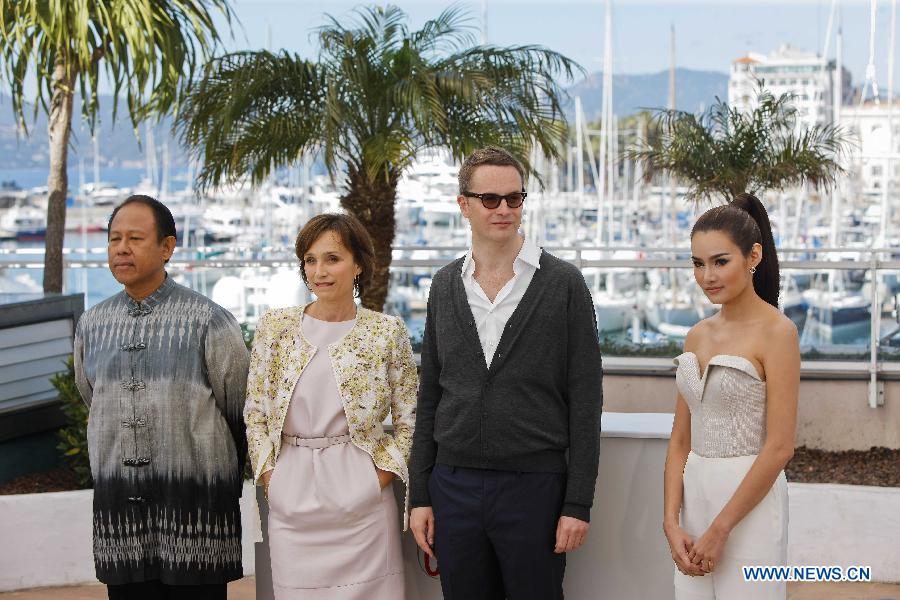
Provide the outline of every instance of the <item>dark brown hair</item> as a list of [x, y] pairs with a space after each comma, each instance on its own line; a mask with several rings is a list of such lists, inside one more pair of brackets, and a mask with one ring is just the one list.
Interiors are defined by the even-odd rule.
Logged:
[[465, 159], [459, 171], [458, 177], [459, 189], [460, 194], [469, 191], [468, 187], [470, 184], [472, 176], [477, 167], [485, 165], [498, 166], [510, 166], [515, 168], [519, 174], [522, 180], [524, 189], [525, 172], [522, 163], [504, 148], [492, 146], [489, 146], [475, 151]]
[[303, 265], [304, 256], [319, 237], [328, 231], [334, 231], [341, 241], [342, 245], [352, 253], [355, 262], [361, 269], [357, 285], [357, 295], [362, 296], [371, 282], [375, 264], [373, 243], [366, 229], [358, 219], [351, 214], [325, 213], [313, 217], [306, 223], [297, 236], [295, 244], [296, 255], [300, 261], [301, 265], [300, 273], [304, 283], [308, 283]]
[[770, 223], [764, 206], [758, 198], [748, 193], [741, 193], [728, 204], [712, 208], [699, 217], [691, 232], [691, 238], [695, 233], [707, 231], [719, 231], [727, 234], [735, 245], [739, 247], [745, 257], [749, 255], [754, 243], [759, 243], [762, 247], [762, 259], [753, 275], [753, 285], [756, 292], [761, 298], [777, 308], [780, 289], [779, 264]]

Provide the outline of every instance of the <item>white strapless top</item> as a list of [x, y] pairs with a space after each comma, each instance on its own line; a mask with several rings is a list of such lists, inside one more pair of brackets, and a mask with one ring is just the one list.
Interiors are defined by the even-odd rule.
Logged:
[[705, 372], [701, 374], [697, 357], [693, 352], [686, 352], [673, 359], [676, 366], [676, 385], [691, 412], [691, 450], [701, 456], [711, 458], [733, 457], [759, 454], [766, 437], [766, 383], [760, 377], [754, 365], [746, 358], [734, 355], [720, 354], [711, 358]]

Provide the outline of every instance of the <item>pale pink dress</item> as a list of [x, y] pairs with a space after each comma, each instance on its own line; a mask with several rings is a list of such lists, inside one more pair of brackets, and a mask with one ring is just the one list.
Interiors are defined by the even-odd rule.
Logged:
[[[274, 592], [276, 600], [398, 600], [404, 597], [399, 516], [391, 486], [381, 490], [372, 459], [367, 453], [349, 442], [319, 449], [283, 444], [269, 487], [270, 508], [268, 524]], [[304, 337], [318, 349], [297, 382], [284, 424], [284, 434], [307, 438], [331, 437], [348, 434], [349, 430], [328, 352], [328, 345], [335, 343], [352, 329], [355, 321], [325, 322], [304, 314], [302, 324]]]

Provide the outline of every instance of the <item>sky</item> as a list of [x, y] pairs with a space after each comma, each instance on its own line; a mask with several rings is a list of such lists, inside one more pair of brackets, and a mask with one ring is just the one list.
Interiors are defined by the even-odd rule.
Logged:
[[[731, 61], [751, 51], [767, 54], [783, 43], [822, 54], [832, 0], [742, 0], [619, 0], [612, 3], [614, 73], [654, 73], [669, 67], [669, 29], [675, 27], [677, 67], [728, 72]], [[605, 1], [601, 0], [487, 0], [487, 34], [489, 43], [500, 45], [541, 44], [573, 58], [590, 72], [599, 71], [602, 64]], [[285, 49], [311, 59], [315, 57], [317, 46], [313, 31], [325, 22], [325, 13], [344, 20], [359, 3], [342, 0], [234, 0], [233, 7], [241, 25], [226, 45], [229, 50], [258, 49]], [[862, 83], [869, 58], [870, 36], [870, 0], [842, 0], [838, 2], [835, 32], [839, 23], [843, 33], [843, 62], [852, 73], [854, 85]], [[886, 90], [887, 81], [891, 2], [897, 0], [877, 0], [874, 61], [880, 90]], [[409, 15], [411, 26], [416, 29], [450, 4], [433, 0], [393, 0]], [[457, 3], [468, 11], [477, 34], [481, 30], [483, 0], [470, 0]], [[836, 42], [832, 39], [828, 57], [834, 57]]]
[[[668, 69], [670, 61], [669, 32], [675, 26], [676, 63], [678, 67], [727, 73], [733, 60], [750, 52], [767, 54], [784, 44], [821, 54], [825, 49], [827, 27], [833, 0], [613, 0], [613, 72], [625, 74], [652, 73]], [[546, 46], [573, 59], [591, 73], [601, 70], [602, 62], [605, 0], [464, 0], [456, 3], [468, 12], [474, 33], [480, 38], [483, 10], [486, 4], [488, 42], [497, 45], [534, 44]], [[284, 49], [306, 58], [315, 58], [317, 51], [316, 28], [324, 24], [329, 13], [343, 22], [352, 17], [353, 8], [365, 2], [344, 0], [230, 0], [238, 20], [230, 37], [223, 17], [216, 20], [227, 51], [270, 49]], [[843, 65], [851, 72], [854, 86], [862, 85], [870, 52], [870, 0], [836, 0], [835, 33], [839, 27], [843, 33]], [[888, 89], [888, 64], [891, 5], [899, 0], [875, 0], [874, 57], [877, 81], [882, 99]], [[396, 0], [392, 1], [409, 15], [411, 28], [417, 29], [452, 3], [435, 0]], [[827, 56], [835, 58], [836, 43], [833, 35]], [[34, 90], [34, 74], [29, 74], [25, 89]], [[101, 85], [100, 94], [111, 93], [110, 85]], [[9, 93], [4, 81], [0, 88], [1, 93]]]

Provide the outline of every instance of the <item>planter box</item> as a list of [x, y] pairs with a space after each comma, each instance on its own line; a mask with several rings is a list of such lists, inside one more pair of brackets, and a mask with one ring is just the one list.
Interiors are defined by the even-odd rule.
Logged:
[[[14, 495], [0, 495], [0, 571], [0, 592], [33, 587], [60, 586], [96, 582], [92, 551], [92, 489], [80, 491]], [[241, 502], [243, 533], [243, 562], [245, 575], [254, 575], [254, 546], [252, 538], [255, 517], [249, 509], [248, 499], [256, 492], [251, 485], [245, 483]]]
[[[871, 567], [873, 580], [900, 583], [900, 558], [897, 553], [900, 536], [900, 489], [844, 485], [791, 483], [789, 487], [790, 500], [789, 561], [790, 565], [865, 565]], [[96, 581], [92, 557], [91, 490], [69, 492], [0, 496], [0, 592], [33, 587], [72, 585]], [[641, 570], [647, 578], [649, 572], [658, 573], [658, 584], [668, 590], [671, 585], [671, 561], [667, 558], [660, 526], [661, 494], [653, 493], [651, 499], [640, 493], [635, 498], [643, 498], [652, 505], [645, 510], [633, 504], [629, 510], [642, 518], [619, 520], [620, 531], [608, 524], [600, 528], [601, 514], [590, 539], [597, 557], [590, 557], [584, 549], [571, 555], [566, 587], [590, 578], [597, 565], [584, 564], [596, 559], [620, 566], [640, 552], [653, 554], [654, 564], [641, 563]], [[254, 547], [252, 536], [256, 517], [249, 500], [256, 490], [245, 483], [242, 505], [244, 568], [246, 575], [254, 574]], [[431, 598], [431, 592], [439, 593], [435, 581], [426, 579], [418, 573], [411, 536], [405, 534], [404, 544], [407, 555], [407, 578], [410, 597]], [[662, 465], [649, 470], [653, 480], [661, 488]], [[617, 501], [607, 499], [607, 509], [612, 513]], [[607, 479], [615, 479], [615, 474], [606, 469]], [[602, 489], [615, 490], [608, 480]], [[659, 463], [659, 457], [653, 456], [652, 462]], [[630, 462], [621, 469], [631, 469]], [[641, 454], [632, 452], [634, 460]]]
[[790, 565], [838, 565], [844, 567], [854, 565], [870, 566], [873, 580], [888, 583], [900, 583], [900, 488], [893, 488], [831, 484], [789, 483], [790, 514], [788, 559]]

